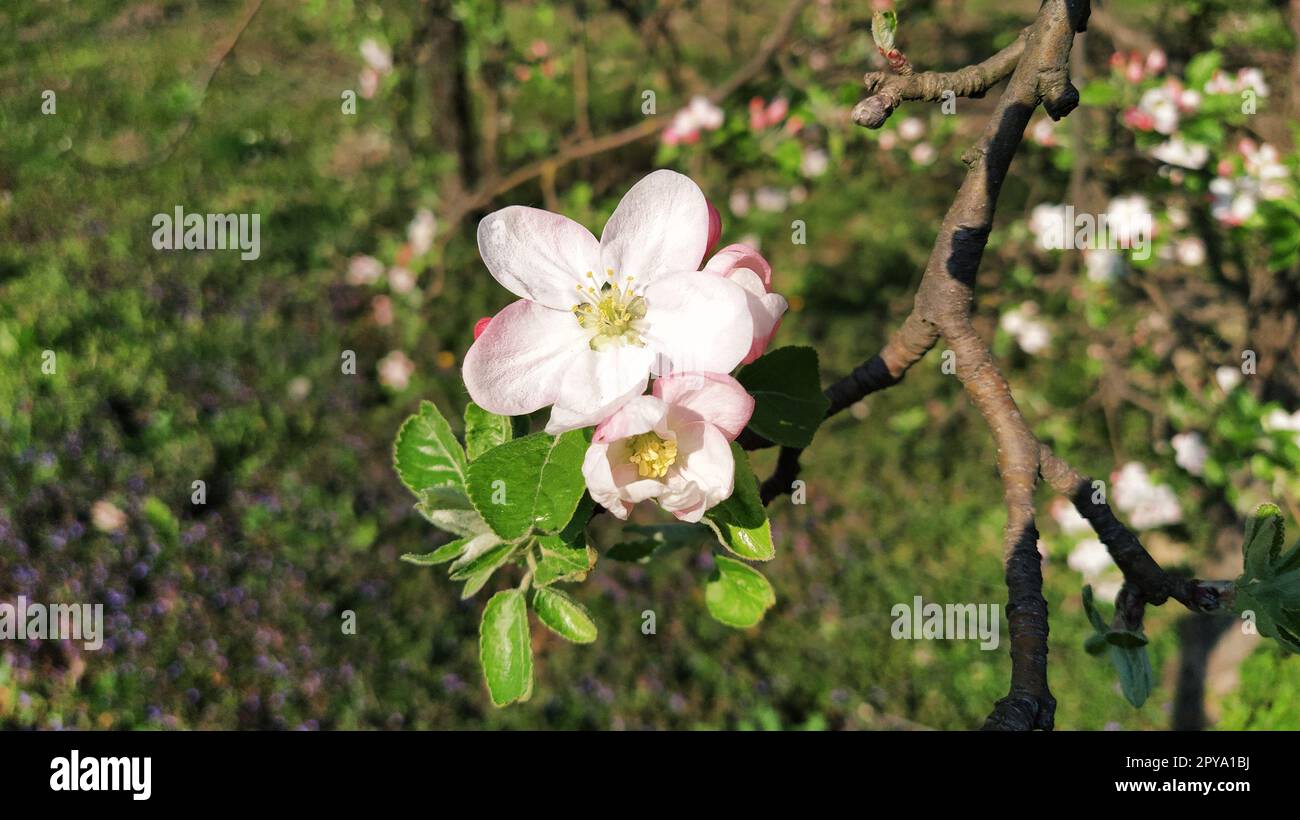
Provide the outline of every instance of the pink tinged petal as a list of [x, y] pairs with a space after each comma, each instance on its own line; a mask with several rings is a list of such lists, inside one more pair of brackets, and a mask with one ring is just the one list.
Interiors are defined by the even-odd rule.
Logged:
[[652, 431], [661, 426], [668, 411], [668, 403], [652, 395], [634, 397], [597, 426], [593, 439], [596, 442], [613, 442]]
[[734, 440], [746, 426], [753, 412], [755, 401], [739, 382], [728, 375], [717, 373], [682, 373], [655, 380], [653, 394], [677, 411], [675, 420], [704, 421], [715, 426], [730, 440]]
[[772, 272], [770, 264], [757, 250], [747, 245], [737, 243], [725, 247], [710, 258], [704, 267], [706, 271], [726, 277], [732, 276], [733, 272], [742, 269], [748, 269], [756, 274], [761, 282], [765, 292], [771, 288]]
[[[708, 256], [716, 246], [722, 234], [722, 221], [720, 213], [712, 203], [706, 199], [709, 219], [708, 236], [704, 257]], [[703, 256], [700, 263], [703, 264]]]
[[753, 325], [753, 339], [751, 347], [742, 363], [749, 363], [761, 356], [779, 326], [780, 319], [789, 306], [786, 299], [778, 294], [766, 292], [758, 274], [748, 268], [737, 268], [728, 278], [746, 290], [747, 304]]
[[630, 511], [630, 506], [658, 495], [664, 491], [664, 483], [651, 479], [640, 479], [636, 467], [631, 462], [627, 444], [621, 440], [612, 444], [593, 441], [586, 454], [582, 470], [589, 492], [594, 500], [618, 518], [626, 520]]
[[675, 271], [696, 270], [706, 251], [709, 227], [708, 207], [703, 193], [691, 179], [674, 171], [658, 170], [639, 181], [625, 195], [604, 227], [600, 242], [601, 273], [613, 269], [622, 283], [628, 275], [644, 285]]
[[556, 311], [526, 300], [519, 300], [508, 306], [495, 316], [467, 353], [463, 365], [462, 375], [472, 400], [489, 412], [505, 415], [521, 415], [532, 412], [555, 402], [562, 381], [576, 357], [588, 349], [588, 337], [568, 311]]
[[744, 289], [727, 279], [707, 273], [691, 271], [669, 275], [651, 284], [644, 292], [647, 306], [643, 337], [658, 356], [655, 366], [657, 374], [694, 371], [727, 373], [735, 368], [749, 351], [753, 335], [753, 326]]
[[628, 507], [622, 503], [617, 485], [611, 467], [609, 452], [610, 446], [606, 443], [593, 441], [585, 455], [582, 470], [588, 491], [594, 501], [606, 509], [617, 518], [626, 519], [629, 512]]
[[[645, 391], [654, 354], [649, 348], [626, 345], [611, 347], [601, 351], [594, 351], [585, 343], [585, 335], [583, 349], [567, 360], [546, 431], [552, 434], [594, 425], [604, 420], [620, 407]], [[570, 314], [566, 317], [577, 326]]]
[[696, 422], [677, 429], [678, 460], [665, 492], [658, 497], [658, 504], [682, 520], [697, 523], [707, 511], [730, 496], [734, 489], [734, 460], [729, 442], [721, 430], [706, 422]]
[[524, 206], [511, 206], [489, 214], [478, 226], [478, 243], [481, 256], [493, 277], [507, 289], [519, 296], [552, 308], [568, 310], [578, 303], [577, 286], [591, 283], [585, 273], [600, 271], [600, 245], [587, 229], [562, 215]]

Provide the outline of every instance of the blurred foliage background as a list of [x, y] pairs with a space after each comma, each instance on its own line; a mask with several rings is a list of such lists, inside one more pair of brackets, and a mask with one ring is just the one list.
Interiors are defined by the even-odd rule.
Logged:
[[[906, 105], [877, 133], [847, 123], [864, 71], [880, 69], [866, 0], [806, 2], [778, 51], [713, 108], [691, 100], [723, 85], [755, 55], [789, 5], [778, 0], [403, 0], [16, 1], [0, 8], [0, 508], [0, 600], [104, 602], [108, 640], [98, 653], [66, 640], [0, 643], [0, 725], [9, 728], [975, 728], [1008, 686], [1009, 656], [968, 641], [893, 641], [891, 606], [912, 601], [1002, 603], [1000, 489], [988, 430], [933, 353], [901, 384], [827, 423], [804, 460], [808, 504], [772, 506], [779, 555], [766, 569], [779, 601], [759, 627], [739, 633], [713, 622], [702, 607], [708, 552], [637, 565], [602, 560], [578, 594], [601, 626], [595, 646], [571, 646], [536, 628], [537, 690], [527, 705], [492, 709], [476, 667], [480, 598], [464, 602], [440, 573], [397, 561], [444, 539], [419, 517], [391, 468], [391, 438], [423, 397], [457, 419], [467, 399], [458, 372], [475, 321], [509, 302], [478, 260], [473, 228], [486, 211], [516, 202], [561, 211], [597, 231], [627, 187], [655, 166], [688, 172], [723, 213], [725, 239], [760, 246], [792, 306], [775, 344], [814, 344], [828, 380], [873, 354], [905, 315], [936, 230], [994, 99]], [[1297, 520], [1300, 413], [1296, 317], [1300, 226], [1294, 146], [1300, 99], [1300, 8], [1266, 0], [1137, 0], [1099, 5], [1073, 59], [1085, 105], [1057, 126], [1037, 117], [1005, 185], [975, 309], [1034, 430], [1081, 469], [1110, 481], [1115, 502], [1159, 561], [1206, 578], [1237, 576], [1242, 514], [1270, 498]], [[1061, 728], [1300, 728], [1300, 666], [1229, 619], [1192, 618], [1168, 605], [1148, 615], [1157, 690], [1141, 710], [1128, 706], [1108, 665], [1084, 653], [1083, 583], [1114, 593], [1115, 571], [1044, 488], [1040, 524], [1051, 623], [1050, 676]], [[1033, 0], [900, 1], [898, 44], [919, 68], [952, 69], [985, 58], [1032, 20]], [[1091, 213], [1144, 208], [1157, 218], [1153, 253], [1045, 251], [1035, 240], [1063, 203]], [[184, 210], [261, 214], [261, 256], [154, 250], [152, 216]], [[657, 635], [642, 635], [642, 611], [657, 613]], [[618, 538], [604, 523], [593, 532], [598, 548]], [[807, 244], [792, 243], [792, 221], [805, 222]], [[206, 504], [192, 504], [195, 480], [206, 482]], [[357, 634], [340, 629], [347, 610], [356, 612]], [[608, 146], [590, 140], [640, 129]]]

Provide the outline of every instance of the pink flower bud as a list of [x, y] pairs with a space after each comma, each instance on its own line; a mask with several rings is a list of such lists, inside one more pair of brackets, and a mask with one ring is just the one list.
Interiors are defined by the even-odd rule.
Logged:
[[473, 336], [476, 341], [486, 329], [493, 317], [489, 316], [486, 316], [479, 319], [475, 324], [473, 330]]
[[709, 225], [708, 230], [708, 239], [705, 253], [701, 260], [701, 263], [712, 254], [721, 236], [722, 230], [722, 221], [720, 213], [712, 203], [706, 199], [706, 203], [708, 210]]

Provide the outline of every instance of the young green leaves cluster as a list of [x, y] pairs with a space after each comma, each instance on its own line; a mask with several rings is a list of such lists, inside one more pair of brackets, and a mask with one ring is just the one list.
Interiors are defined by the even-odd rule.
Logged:
[[403, 560], [425, 566], [449, 563], [450, 579], [464, 583], [462, 598], [473, 596], [503, 567], [512, 563], [525, 569], [520, 587], [496, 593], [485, 607], [480, 634], [480, 658], [493, 703], [501, 705], [528, 698], [532, 689], [532, 661], [526, 600], [531, 587], [533, 607], [541, 622], [560, 636], [580, 644], [595, 641], [597, 626], [583, 607], [551, 584], [585, 579], [597, 556], [585, 542], [585, 524], [591, 513], [591, 502], [585, 495], [581, 464], [591, 431], [577, 430], [554, 437], [543, 432], [514, 439], [511, 419], [488, 413], [472, 403], [466, 408], [464, 448], [435, 406], [427, 401], [402, 426], [395, 442], [394, 461], [399, 477], [417, 498], [416, 508], [430, 523], [459, 537], [429, 553], [402, 555]]
[[1118, 630], [1110, 627], [1095, 606], [1092, 588], [1089, 584], [1083, 588], [1083, 604], [1085, 612], [1095, 631], [1085, 642], [1085, 650], [1092, 655], [1106, 654], [1119, 676], [1122, 690], [1127, 700], [1135, 707], [1141, 707], [1151, 692], [1153, 677], [1146, 646], [1148, 641], [1141, 630]]
[[[505, 566], [519, 569], [518, 585], [495, 593], [485, 606], [480, 632], [480, 659], [493, 704], [500, 706], [529, 699], [533, 684], [529, 607], [545, 627], [573, 643], [592, 643], [598, 636], [597, 626], [585, 608], [556, 584], [584, 581], [598, 558], [585, 533], [595, 505], [586, 489], [582, 463], [592, 442], [593, 428], [576, 429], [555, 436], [544, 433], [518, 436], [515, 421], [469, 403], [464, 415], [464, 446], [434, 404], [426, 401], [399, 429], [394, 448], [394, 465], [401, 480], [416, 497], [415, 509], [431, 524], [457, 537], [428, 553], [402, 555], [403, 560], [421, 566], [447, 565], [450, 579], [463, 583], [462, 598], [474, 596]], [[733, 442], [734, 488], [730, 496], [706, 512], [701, 523], [626, 524], [627, 539], [608, 549], [607, 558], [641, 562], [682, 548], [696, 549], [716, 541], [728, 555], [718, 553], [703, 592], [708, 611], [717, 621], [734, 628], [754, 627], [775, 603], [774, 587], [748, 562], [770, 561], [776, 554], [770, 524], [747, 453]], [[816, 353], [809, 348], [791, 347], [770, 351], [739, 371], [736, 378], [755, 399], [750, 427], [776, 444], [802, 448], [809, 444], [829, 405], [821, 390]]]
[[1291, 652], [1300, 652], [1300, 542], [1283, 552], [1285, 533], [1283, 516], [1276, 504], [1263, 504], [1246, 523], [1244, 549], [1244, 573], [1236, 582], [1235, 606], [1241, 613], [1252, 612], [1260, 634], [1274, 638]]

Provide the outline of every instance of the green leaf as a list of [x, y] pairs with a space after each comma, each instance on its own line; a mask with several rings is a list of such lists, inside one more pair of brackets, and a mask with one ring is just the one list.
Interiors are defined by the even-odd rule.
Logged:
[[1222, 60], [1221, 54], [1216, 51], [1208, 51], [1197, 54], [1189, 60], [1184, 71], [1185, 80], [1188, 87], [1200, 89], [1212, 78], [1214, 71], [1220, 67]]
[[731, 496], [705, 513], [705, 521], [715, 532], [720, 543], [731, 552], [745, 559], [766, 561], [775, 557], [769, 522], [759, 492], [759, 488], [745, 452], [741, 447], [733, 442], [731, 446], [735, 463], [735, 486]]
[[173, 547], [179, 540], [180, 528], [178, 521], [168, 506], [157, 497], [149, 496], [143, 502], [142, 510], [147, 520], [164, 543]]
[[418, 565], [427, 566], [438, 565], [457, 558], [464, 550], [471, 540], [470, 538], [460, 538], [447, 543], [428, 553], [421, 554], [413, 553], [406, 553], [401, 556], [401, 560]]
[[509, 441], [486, 452], [470, 465], [467, 487], [470, 500], [488, 525], [504, 539], [520, 538], [534, 528], [547, 532], [558, 532], [569, 523], [585, 491], [585, 482], [580, 468], [591, 436], [591, 428], [566, 432], [557, 438], [541, 432]]
[[427, 520], [439, 528], [458, 535], [471, 537], [488, 531], [488, 527], [463, 491], [453, 487], [442, 487], [423, 491], [420, 495], [421, 499], [414, 508]]
[[502, 543], [494, 533], [484, 533], [472, 539], [466, 548], [450, 567], [450, 579], [456, 581], [465, 581], [461, 596], [462, 600], [469, 598], [478, 592], [487, 582], [495, 572], [509, 560], [516, 550], [516, 545], [508, 542]]
[[748, 425], [756, 432], [778, 444], [793, 447], [807, 447], [812, 441], [815, 433], [825, 416], [830, 403], [821, 389], [817, 353], [810, 347], [784, 347], [769, 352], [738, 372], [737, 378], [755, 400], [755, 407]]
[[394, 465], [404, 485], [419, 497], [423, 491], [439, 487], [464, 487], [467, 467], [464, 451], [452, 432], [448, 423], [432, 402], [422, 400], [418, 414], [409, 417], [399, 430], [394, 446]]
[[513, 433], [512, 419], [507, 416], [496, 415], [485, 410], [471, 401], [466, 407], [464, 415], [466, 447], [468, 457], [472, 462], [487, 451], [512, 439]]
[[488, 602], [484, 610], [480, 632], [480, 660], [493, 704], [499, 707], [529, 698], [532, 688], [532, 653], [526, 603], [523, 591], [512, 589], [496, 593]]
[[1150, 695], [1153, 677], [1146, 646], [1149, 641], [1140, 630], [1115, 630], [1110, 628], [1096, 607], [1091, 585], [1083, 587], [1083, 603], [1086, 614], [1095, 631], [1085, 642], [1085, 650], [1092, 655], [1100, 655], [1104, 651], [1120, 679], [1121, 688], [1127, 700], [1135, 707], [1140, 707]]
[[541, 622], [558, 635], [572, 642], [582, 644], [591, 643], [597, 639], [597, 627], [586, 609], [564, 592], [549, 588], [539, 588], [534, 592], [533, 606]]
[[706, 605], [711, 615], [723, 624], [738, 628], [745, 628], [757, 624], [769, 608], [775, 604], [775, 593], [767, 579], [755, 569], [739, 561], [715, 554], [715, 571], [706, 585]]
[[1285, 525], [1280, 509], [1276, 504], [1268, 503], [1259, 506], [1251, 518], [1247, 520], [1243, 545], [1245, 572], [1248, 576], [1258, 579], [1264, 579], [1272, 575], [1271, 569], [1278, 562], [1285, 537]]
[[533, 584], [540, 587], [560, 581], [583, 580], [594, 565], [597, 556], [595, 550], [588, 546], [567, 544], [558, 536], [542, 536], [537, 539], [541, 555], [534, 572]]
[[888, 51], [894, 48], [897, 25], [897, 15], [894, 9], [873, 12], [872, 25], [872, 35], [875, 43], [880, 50]]
[[1118, 672], [1122, 690], [1127, 700], [1135, 707], [1141, 707], [1149, 696], [1152, 686], [1152, 673], [1147, 650], [1145, 645], [1134, 648], [1123, 648], [1112, 645], [1107, 650], [1112, 664]]

